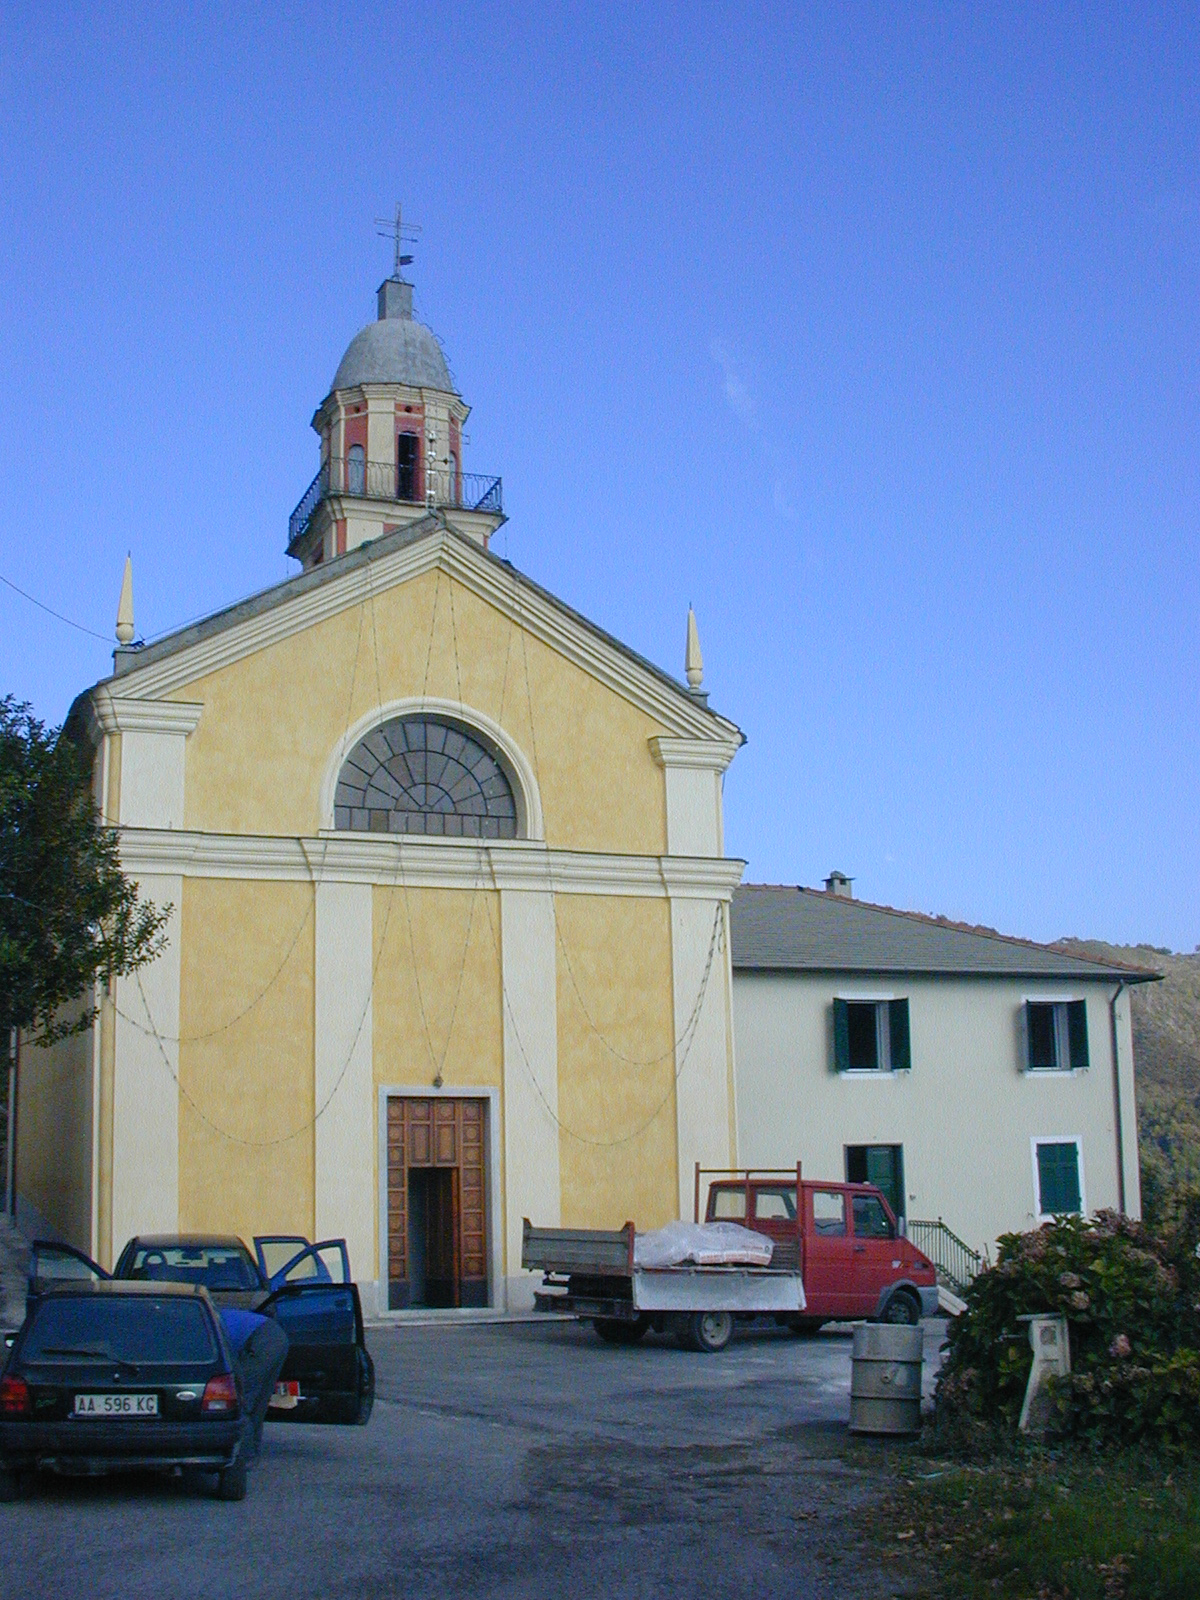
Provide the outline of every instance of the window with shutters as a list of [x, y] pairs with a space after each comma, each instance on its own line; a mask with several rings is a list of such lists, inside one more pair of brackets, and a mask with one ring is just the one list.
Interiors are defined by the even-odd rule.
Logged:
[[910, 1070], [911, 1059], [908, 999], [870, 1000], [834, 998], [833, 1007], [834, 1041], [834, 1068], [840, 1073], [885, 1073]]
[[1046, 1002], [1029, 1000], [1025, 1004], [1025, 1023], [1026, 1069], [1031, 1072], [1061, 1072], [1085, 1070], [1089, 1065], [1086, 1002], [1082, 1000]]
[[1034, 1179], [1038, 1221], [1043, 1222], [1060, 1215], [1084, 1213], [1084, 1198], [1081, 1139], [1076, 1136], [1062, 1138], [1033, 1139]]

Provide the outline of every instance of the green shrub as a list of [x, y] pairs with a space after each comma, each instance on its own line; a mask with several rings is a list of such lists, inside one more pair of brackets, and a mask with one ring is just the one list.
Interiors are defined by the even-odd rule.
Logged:
[[951, 1324], [949, 1355], [938, 1384], [938, 1424], [961, 1437], [988, 1423], [1016, 1427], [1032, 1359], [1024, 1314], [1057, 1313], [1068, 1319], [1072, 1364], [1071, 1377], [1055, 1385], [1056, 1431], [1103, 1443], [1149, 1438], [1173, 1449], [1200, 1443], [1200, 1194], [1181, 1195], [1154, 1231], [1116, 1213], [1101, 1213], [1093, 1220], [1065, 1217], [1030, 1233], [1003, 1236], [996, 1265], [980, 1274], [967, 1292], [967, 1310]]

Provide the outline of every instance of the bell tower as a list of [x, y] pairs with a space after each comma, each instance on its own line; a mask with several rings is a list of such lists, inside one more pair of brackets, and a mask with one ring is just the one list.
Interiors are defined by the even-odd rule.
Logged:
[[439, 339], [413, 315], [413, 285], [402, 274], [413, 258], [402, 251], [420, 230], [402, 220], [400, 206], [385, 230], [395, 240], [393, 272], [377, 289], [377, 318], [354, 337], [340, 362], [329, 391], [311, 420], [320, 440], [320, 469], [290, 518], [287, 550], [306, 570], [422, 518], [432, 509], [441, 511], [452, 526], [485, 546], [504, 519], [500, 477], [463, 471], [463, 426], [470, 411], [456, 387]]

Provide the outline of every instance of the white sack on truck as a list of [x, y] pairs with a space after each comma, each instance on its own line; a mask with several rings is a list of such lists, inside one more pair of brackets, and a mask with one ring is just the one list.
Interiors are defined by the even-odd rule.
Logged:
[[692, 1223], [674, 1221], [657, 1230], [636, 1235], [634, 1247], [634, 1267], [653, 1269], [693, 1263], [699, 1266], [730, 1265], [769, 1266], [774, 1246], [770, 1238], [731, 1222]]

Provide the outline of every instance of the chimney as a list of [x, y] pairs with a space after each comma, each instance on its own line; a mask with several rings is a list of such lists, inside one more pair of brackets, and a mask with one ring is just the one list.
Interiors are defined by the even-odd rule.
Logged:
[[402, 318], [411, 320], [413, 316], [413, 285], [393, 276], [380, 285], [378, 292], [378, 320]]
[[825, 880], [824, 885], [825, 892], [838, 897], [853, 898], [852, 883], [852, 878], [837, 870], [833, 870]]

